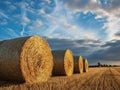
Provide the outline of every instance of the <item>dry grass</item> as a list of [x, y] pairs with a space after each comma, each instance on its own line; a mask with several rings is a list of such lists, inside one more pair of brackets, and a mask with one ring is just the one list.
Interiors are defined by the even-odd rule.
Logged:
[[71, 76], [73, 73], [74, 63], [73, 59], [72, 52], [71, 50], [55, 50], [57, 51], [52, 51], [53, 55], [54, 63], [53, 71], [53, 75], [64, 75]]
[[82, 56], [74, 56], [74, 73], [83, 73], [83, 60]]
[[34, 83], [38, 82], [45, 81], [51, 76], [51, 72], [53, 67], [53, 59], [51, 51], [48, 44], [43, 38], [36, 36], [32, 36], [30, 37], [26, 37], [14, 39], [8, 40], [1, 44], [0, 47], [0, 78], [1, 80], [12, 81], [23, 82], [30, 83]]
[[[0, 85], [0, 90], [120, 90], [120, 84], [119, 86], [120, 78], [120, 72], [116, 71], [118, 70], [114, 68], [109, 68], [105, 67], [107, 68], [90, 68], [88, 72], [88, 73], [79, 74], [75, 74], [69, 77], [65, 76], [59, 77], [54, 77], [50, 78], [47, 82], [38, 83], [34, 84], [16, 84], [18, 85], [11, 83], [13, 84], [6, 84], [5, 86], [5, 82], [1, 87]], [[1, 82], [0, 84], [1, 85]]]

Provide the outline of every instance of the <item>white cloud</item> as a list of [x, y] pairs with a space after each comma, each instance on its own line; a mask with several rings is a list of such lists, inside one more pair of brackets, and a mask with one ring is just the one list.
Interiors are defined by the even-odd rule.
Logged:
[[39, 31], [42, 26], [44, 25], [42, 21], [38, 19], [34, 21], [32, 21], [32, 25], [30, 26], [29, 27], [30, 31], [31, 30], [37, 31], [35, 30]]
[[39, 10], [38, 11], [39, 16], [40, 15], [45, 14], [45, 10], [43, 8]]
[[0, 10], [0, 16], [10, 20], [12, 19]]
[[2, 19], [4, 20], [0, 21], [0, 25], [6, 25], [8, 23], [6, 19]]
[[37, 27], [41, 27], [43, 24], [43, 22], [42, 21], [37, 19], [34, 23]]
[[25, 26], [30, 22], [30, 19], [28, 17], [24, 16], [22, 19], [22, 25]]
[[20, 35], [16, 33], [13, 29], [9, 28], [7, 28], [7, 31], [9, 35], [13, 38], [15, 37], [19, 37]]
[[120, 0], [105, 0], [104, 4], [101, 3], [100, 0], [85, 0], [87, 1], [81, 0], [66, 0], [65, 2], [65, 6], [69, 11], [69, 9], [73, 11], [72, 12], [76, 13], [77, 12], [83, 12], [85, 13], [89, 11], [96, 14], [97, 16], [96, 15], [95, 19], [104, 18], [106, 18], [107, 22], [103, 24], [105, 25], [102, 27], [106, 29], [106, 33], [108, 34], [107, 40], [118, 39], [120, 39], [120, 38], [116, 37], [115, 35], [119, 30], [120, 32], [120, 18], [119, 20], [120, 16]]
[[[71, 38], [74, 39], [82, 39], [80, 38], [89, 39], [98, 39], [101, 37], [96, 38], [97, 34], [96, 36], [96, 33], [91, 30], [86, 29], [85, 31], [83, 27], [82, 29], [82, 26], [79, 25], [79, 26], [74, 23], [73, 22], [73, 16], [72, 12], [66, 11], [65, 10], [62, 2], [61, 2], [57, 0], [54, 2], [56, 3], [56, 7], [55, 7], [53, 12], [50, 14], [44, 14], [44, 17], [50, 22], [44, 23], [49, 26], [45, 31], [46, 31], [45, 35], [48, 37], [52, 37], [51, 36], [55, 38], [64, 38], [71, 39]], [[44, 13], [45, 12], [41, 9], [40, 13]], [[94, 3], [95, 3], [95, 1], [91, 1]], [[33, 27], [29, 27], [32, 29], [33, 29]], [[89, 35], [86, 34], [90, 33], [89, 34]], [[62, 34], [62, 37], [61, 36]]]
[[45, 0], [49, 5], [51, 2], [51, 0]]

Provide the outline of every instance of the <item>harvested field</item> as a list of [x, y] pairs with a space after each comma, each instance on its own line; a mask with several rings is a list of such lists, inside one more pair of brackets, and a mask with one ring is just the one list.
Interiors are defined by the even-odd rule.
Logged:
[[0, 90], [21, 90], [19, 89], [24, 90], [22, 89], [27, 90], [39, 90], [37, 89], [42, 90], [120, 90], [120, 67], [115, 68], [113, 67], [105, 67], [101, 68], [89, 68], [89, 71], [87, 73], [77, 74], [72, 74], [74, 75], [67, 77], [69, 76], [54, 77], [50, 78], [47, 82], [32, 84], [18, 84], [16, 85], [12, 83], [11, 84], [3, 82], [0, 83]]

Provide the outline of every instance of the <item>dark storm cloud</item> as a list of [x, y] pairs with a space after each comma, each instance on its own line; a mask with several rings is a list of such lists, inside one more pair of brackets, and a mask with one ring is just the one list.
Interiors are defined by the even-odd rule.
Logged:
[[102, 60], [115, 61], [120, 61], [120, 40], [119, 40], [112, 42], [108, 42], [104, 45], [101, 47], [105, 47], [110, 46], [108, 48], [104, 49], [103, 49], [96, 51], [87, 57], [90, 59], [94, 61], [95, 60]]
[[120, 37], [120, 32], [118, 33], [114, 34], [119, 37]]
[[120, 40], [115, 40], [117, 41], [112, 41], [108, 42], [105, 44], [100, 47], [107, 47], [108, 46], [113, 47], [120, 46]]
[[71, 49], [74, 55], [81, 55], [86, 56], [94, 51], [94, 48], [100, 46], [95, 44], [97, 44], [101, 42], [98, 40], [82, 40], [84, 39], [79, 40], [75, 40], [61, 39], [47, 38], [46, 38], [52, 50], [60, 50]]

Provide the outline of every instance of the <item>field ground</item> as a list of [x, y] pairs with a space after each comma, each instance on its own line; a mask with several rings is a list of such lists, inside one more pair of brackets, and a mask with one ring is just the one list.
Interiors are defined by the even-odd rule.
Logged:
[[120, 90], [120, 67], [105, 67], [103, 68], [91, 68], [90, 67], [89, 72], [81, 74], [75, 74], [69, 77], [62, 76], [60, 77], [54, 77], [50, 78], [47, 82], [32, 84], [33, 85], [23, 84], [18, 84], [12, 83], [0, 82], [0, 90]]

